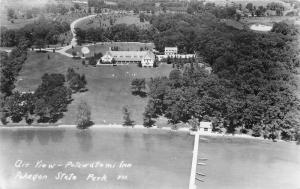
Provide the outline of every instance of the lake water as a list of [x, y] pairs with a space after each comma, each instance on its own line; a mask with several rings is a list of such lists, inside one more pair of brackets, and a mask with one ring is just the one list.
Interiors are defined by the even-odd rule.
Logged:
[[[182, 132], [146, 129], [116, 129], [94, 128], [84, 131], [73, 128], [66, 128], [22, 129], [18, 128], [8, 129], [0, 129], [0, 189], [56, 189], [65, 188], [80, 189], [85, 188], [92, 189], [97, 188], [114, 189], [118, 188], [125, 189], [183, 189], [188, 188], [192, 156], [194, 137]], [[300, 188], [300, 146], [293, 143], [281, 142], [274, 142], [263, 140], [220, 137], [204, 137], [208, 140], [200, 140], [199, 149], [199, 157], [207, 157], [206, 166], [197, 166], [197, 172], [205, 173], [206, 177], [197, 176], [205, 181], [197, 183], [198, 188], [213, 189], [296, 189]], [[40, 180], [25, 179], [24, 173], [42, 175]], [[47, 175], [47, 179], [43, 179], [43, 175]]]
[[265, 31], [263, 32], [272, 31], [270, 30], [274, 27], [272, 26], [270, 26], [261, 24], [254, 24], [250, 26], [250, 29], [256, 31]]
[[[79, 189], [86, 188], [90, 189], [99, 188], [111, 189], [120, 188], [124, 189], [141, 188], [149, 189], [158, 188], [187, 188], [189, 183], [190, 169], [192, 157], [193, 142], [194, 138], [186, 133], [182, 133], [167, 131], [160, 131], [145, 129], [100, 129], [95, 128], [84, 131], [73, 128], [47, 128], [43, 129], [0, 129], [0, 189], [53, 189], [66, 188]], [[33, 180], [23, 179], [25, 173], [32, 174], [41, 174], [41, 180]], [[55, 168], [41, 167], [43, 163], [49, 166], [56, 163]], [[60, 179], [63, 173], [68, 173], [67, 178], [71, 180]], [[84, 164], [94, 165], [94, 167], [87, 167], [83, 168]], [[76, 180], [73, 180], [72, 173], [76, 176]], [[43, 179], [43, 175], [47, 175], [47, 179]], [[77, 163], [78, 167], [74, 167]]]
[[208, 141], [202, 141], [199, 145], [199, 156], [208, 157], [207, 166], [198, 166], [198, 171], [206, 173], [205, 182], [198, 182], [198, 188], [201, 189], [258, 189], [300, 189], [300, 145], [296, 145], [295, 143], [279, 142], [274, 142], [266, 140], [260, 140], [254, 139], [218, 137], [207, 137]]

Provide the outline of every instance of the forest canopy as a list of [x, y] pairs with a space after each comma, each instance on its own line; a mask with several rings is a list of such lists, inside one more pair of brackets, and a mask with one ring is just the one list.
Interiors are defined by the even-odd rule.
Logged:
[[155, 78], [150, 83], [149, 101], [144, 114], [145, 126], [159, 116], [166, 116], [171, 123], [188, 122], [191, 118], [196, 118], [200, 121], [212, 121], [215, 131], [225, 130], [230, 133], [234, 133], [238, 129], [244, 133], [250, 133], [254, 136], [262, 136], [273, 138], [293, 139], [299, 131], [299, 101], [295, 95], [296, 86], [293, 75], [299, 65], [298, 53], [296, 43], [298, 32], [293, 25], [282, 22], [276, 24], [271, 32], [265, 33], [259, 33], [248, 30], [238, 30], [224, 25], [212, 16], [198, 17], [191, 15], [178, 15], [174, 16], [166, 15], [152, 19], [152, 23], [159, 31], [155, 40], [156, 48], [160, 50], [165, 46], [178, 46], [181, 52], [197, 52], [212, 68], [212, 74], [208, 74], [201, 68], [196, 68], [197, 64], [185, 67], [170, 74], [169, 78]]

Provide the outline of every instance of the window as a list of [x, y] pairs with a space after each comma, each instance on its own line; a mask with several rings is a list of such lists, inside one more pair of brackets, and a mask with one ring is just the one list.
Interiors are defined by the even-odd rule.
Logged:
[[204, 131], [208, 131], [208, 128], [204, 128]]

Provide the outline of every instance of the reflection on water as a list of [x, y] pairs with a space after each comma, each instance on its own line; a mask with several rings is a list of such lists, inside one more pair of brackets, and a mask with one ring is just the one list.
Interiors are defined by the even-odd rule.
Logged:
[[132, 137], [131, 139], [132, 135], [129, 134], [128, 131], [126, 131], [123, 136], [123, 140], [125, 145], [127, 145], [131, 146], [132, 142]]
[[[192, 155], [191, 151], [193, 143], [193, 137], [187, 138], [181, 135], [177, 136], [166, 131], [127, 128], [121, 129], [91, 128], [93, 129], [79, 130], [76, 128], [55, 128], [10, 128], [0, 129], [0, 189], [4, 183], [4, 189], [59, 189], [65, 188], [80, 189], [84, 188], [93, 189], [99, 188], [124, 189], [142, 188], [146, 189], [159, 188], [169, 189], [184, 188], [188, 185], [188, 181], [190, 169], [190, 162]], [[63, 167], [49, 168], [35, 168], [34, 165], [40, 161], [47, 163], [65, 163], [69, 161], [76, 162], [88, 163], [100, 161], [100, 162], [117, 163], [122, 161], [131, 163], [134, 166], [130, 169], [76, 168], [67, 168]], [[17, 170], [23, 173], [48, 175], [48, 179], [44, 181], [36, 181], [16, 179]], [[76, 174], [78, 180], [70, 181], [59, 181], [54, 178], [61, 171], [66, 174], [71, 173]], [[91, 173], [101, 177], [104, 173], [109, 177], [108, 182], [101, 182], [87, 181], [86, 176]], [[17, 159], [32, 164], [30, 167], [18, 168], [14, 166]], [[119, 174], [128, 176], [128, 180], [121, 181], [116, 179]], [[174, 162], [174, 157], [178, 158]]]
[[80, 149], [84, 152], [89, 152], [93, 147], [93, 142], [92, 137], [91, 130], [85, 129], [87, 130], [78, 130], [75, 135], [78, 141]]
[[52, 129], [50, 133], [49, 131], [50, 130], [46, 128], [44, 129], [25, 129], [15, 130], [9, 134], [10, 138], [14, 144], [18, 144], [23, 141], [24, 141], [28, 144], [31, 144], [34, 140], [36, 136], [38, 142], [42, 145], [48, 145], [49, 143], [49, 141], [51, 141], [55, 143], [59, 143], [63, 140], [65, 131], [65, 129]]

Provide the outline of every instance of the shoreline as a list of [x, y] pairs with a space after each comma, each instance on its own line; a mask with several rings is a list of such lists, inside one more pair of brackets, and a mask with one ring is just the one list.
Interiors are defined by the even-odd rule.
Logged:
[[[87, 128], [91, 130], [96, 129], [139, 129], [160, 130], [176, 132], [183, 132], [188, 133], [191, 135], [195, 135], [196, 132], [193, 132], [188, 129], [190, 128], [180, 128], [176, 130], [173, 130], [169, 127], [165, 127], [159, 128], [156, 126], [152, 126], [154, 127], [147, 128], [142, 125], [135, 125], [134, 127], [119, 125], [121, 124], [110, 124], [104, 125], [97, 124]], [[270, 139], [265, 139], [262, 137], [254, 137], [250, 135], [242, 134], [232, 134], [218, 133], [212, 132], [210, 133], [200, 132], [199, 135], [205, 137], [205, 136], [212, 137], [236, 138], [252, 139], [257, 140], [267, 141]], [[51, 125], [47, 126], [49, 125], [42, 126], [44, 125], [28, 126], [12, 126], [0, 125], [0, 130], [3, 129], [41, 129], [58, 128], [71, 129], [73, 128], [77, 129], [76, 125], [56, 125], [51, 126]], [[277, 138], [276, 142], [295, 142], [293, 141], [286, 141], [278, 139]]]

